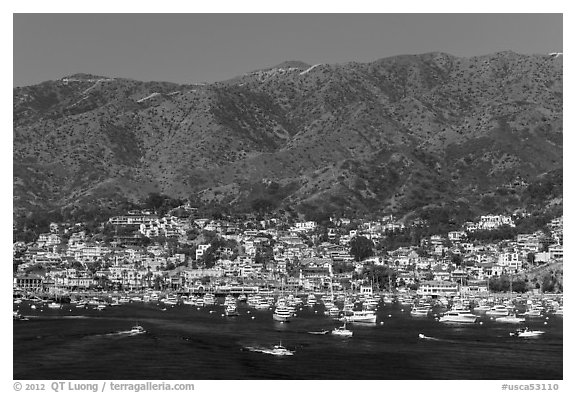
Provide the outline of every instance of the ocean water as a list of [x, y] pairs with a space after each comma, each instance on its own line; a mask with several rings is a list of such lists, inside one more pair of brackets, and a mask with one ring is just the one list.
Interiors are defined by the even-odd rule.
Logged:
[[[225, 317], [223, 305], [199, 308], [187, 305], [166, 306], [156, 303], [131, 303], [102, 310], [78, 309], [71, 305], [65, 305], [58, 311], [45, 306], [32, 310], [29, 303], [24, 302], [14, 307], [29, 320], [13, 322], [13, 379], [89, 379], [188, 380], [289, 379], [433, 380], [489, 379], [562, 380], [563, 352], [562, 318], [528, 320], [525, 325], [546, 332], [541, 337], [523, 339], [509, 336], [516, 326], [497, 323], [487, 319], [473, 326], [444, 325], [431, 318], [414, 318], [398, 305], [379, 306], [377, 325], [347, 324], [354, 337], [346, 338], [329, 335], [312, 335], [310, 331], [330, 330], [342, 324], [323, 315], [323, 306], [304, 307], [291, 322], [281, 323], [273, 320], [271, 311], [254, 310], [241, 303], [238, 317]], [[278, 357], [249, 349], [256, 347], [269, 347], [279, 343], [294, 351], [294, 356]], [[137, 323], [144, 327], [146, 333], [137, 336], [125, 333]], [[421, 339], [418, 334], [422, 334], [433, 339]]]

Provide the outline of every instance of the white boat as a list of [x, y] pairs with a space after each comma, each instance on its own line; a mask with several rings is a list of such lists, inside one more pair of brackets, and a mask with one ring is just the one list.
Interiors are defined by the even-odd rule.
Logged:
[[238, 316], [239, 314], [237, 310], [237, 306], [235, 304], [229, 303], [226, 307], [225, 311], [225, 315], [228, 316]]
[[19, 311], [13, 311], [13, 320], [17, 320], [24, 321], [29, 319], [25, 317], [20, 314]]
[[160, 301], [166, 305], [176, 305], [178, 301], [176, 297], [177, 296], [168, 296]]
[[545, 333], [544, 331], [537, 331], [531, 330], [527, 327], [523, 329], [519, 329], [514, 332], [510, 332], [510, 336], [521, 337], [519, 338], [535, 337], [539, 336]]
[[427, 306], [421, 306], [413, 308], [410, 312], [410, 315], [414, 317], [427, 317], [431, 310], [431, 308]]
[[340, 311], [338, 307], [336, 306], [332, 306], [328, 311], [329, 316], [334, 317], [338, 317], [340, 313]]
[[210, 293], [204, 295], [204, 304], [207, 305], [214, 305], [216, 300], [214, 294]]
[[440, 316], [439, 322], [445, 323], [460, 324], [471, 324], [476, 323], [479, 317], [473, 314], [468, 311], [447, 311], [441, 318]]
[[266, 310], [270, 308], [270, 303], [269, 305], [268, 301], [264, 298], [261, 297], [256, 300], [259, 301], [255, 304], [255, 308], [259, 310]]
[[196, 306], [201, 307], [203, 307], [205, 304], [204, 299], [205, 298], [199, 297], [195, 299], [195, 302]]
[[332, 335], [335, 335], [345, 337], [351, 337], [353, 334], [354, 333], [350, 330], [346, 329], [346, 323], [343, 323], [345, 324], [341, 327], [336, 327], [336, 328], [332, 330]]
[[307, 300], [307, 305], [311, 307], [313, 307], [317, 302], [316, 296], [312, 293], [308, 295]]
[[277, 321], [283, 322], [287, 322], [288, 321], [292, 318], [292, 314], [287, 306], [277, 306], [273, 314], [273, 319]]
[[48, 304], [48, 307], [52, 309], [60, 309], [61, 307], [61, 305], [57, 303], [53, 302], [52, 302]]
[[539, 307], [535, 307], [528, 310], [524, 313], [524, 316], [530, 318], [538, 318], [543, 317], [543, 315], [544, 309]]
[[509, 315], [509, 311], [507, 307], [503, 305], [498, 305], [491, 307], [490, 310], [486, 311], [486, 316], [495, 317], [502, 317], [507, 316]]
[[140, 334], [145, 333], [145, 331], [143, 327], [137, 324], [138, 325], [133, 326], [129, 332], [131, 334]]
[[280, 344], [278, 345], [274, 345], [274, 347], [270, 350], [263, 350], [264, 353], [266, 353], [277, 356], [289, 356], [294, 354], [294, 352], [289, 350]]
[[364, 304], [367, 310], [375, 310], [377, 307], [379, 303], [380, 299], [378, 298], [370, 298], [365, 301]]
[[473, 311], [476, 312], [481, 313], [485, 313], [491, 309], [492, 308], [488, 305], [483, 305], [481, 304], [473, 308]]
[[563, 317], [563, 306], [560, 306], [554, 313], [554, 315], [559, 317]]
[[375, 311], [371, 310], [363, 310], [361, 311], [353, 311], [352, 315], [347, 316], [346, 319], [347, 322], [366, 323], [376, 323], [377, 316]]
[[499, 317], [495, 318], [495, 322], [504, 323], [509, 323], [516, 324], [523, 323], [525, 322], [525, 318], [523, 318], [515, 316], [502, 316], [504, 317]]

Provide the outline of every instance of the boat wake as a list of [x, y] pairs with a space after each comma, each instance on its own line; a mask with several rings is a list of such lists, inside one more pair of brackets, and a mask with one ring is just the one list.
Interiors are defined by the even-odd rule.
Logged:
[[419, 339], [431, 340], [436, 341], [443, 341], [440, 339], [436, 338], [427, 336], [423, 334], [420, 334], [418, 335]]
[[309, 331], [308, 334], [319, 335], [325, 335], [330, 333], [330, 331], [326, 330], [322, 330], [324, 331]]

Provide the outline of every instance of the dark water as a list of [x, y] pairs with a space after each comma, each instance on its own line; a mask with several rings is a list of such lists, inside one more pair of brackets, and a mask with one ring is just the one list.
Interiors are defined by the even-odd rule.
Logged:
[[[177, 305], [162, 311], [163, 305], [138, 303], [106, 308], [102, 311], [77, 309], [65, 304], [61, 310], [51, 310], [46, 307], [31, 310], [29, 304], [23, 303], [17, 307], [29, 321], [14, 321], [13, 362], [15, 379], [177, 379], [181, 380], [216, 379], [379, 379], [405, 380], [428, 379], [562, 379], [562, 319], [553, 317], [530, 321], [526, 325], [547, 332], [538, 338], [522, 339], [508, 336], [515, 326], [484, 320], [482, 325], [466, 326], [443, 325], [432, 318], [414, 318], [397, 306], [379, 306], [377, 325], [348, 324], [355, 335], [349, 339], [329, 335], [311, 335], [309, 331], [329, 330], [341, 324], [322, 315], [323, 306], [317, 306], [316, 311], [304, 307], [297, 318], [287, 323], [273, 322], [271, 311], [258, 311], [240, 305], [240, 317], [223, 317], [224, 306], [205, 307], [199, 310], [192, 306]], [[294, 356], [277, 357], [263, 353], [248, 351], [246, 347], [271, 346], [280, 342], [287, 348], [295, 351]], [[129, 329], [138, 322], [148, 332], [140, 335], [116, 334]], [[435, 340], [418, 339], [419, 332]]]

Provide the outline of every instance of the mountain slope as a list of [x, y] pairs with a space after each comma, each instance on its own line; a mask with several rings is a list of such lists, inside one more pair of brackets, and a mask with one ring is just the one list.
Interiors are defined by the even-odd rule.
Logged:
[[263, 202], [269, 207], [289, 206], [316, 211], [408, 211], [426, 206], [448, 204], [460, 198], [479, 211], [485, 210], [483, 199], [512, 184], [530, 182], [546, 172], [562, 169], [562, 57], [500, 53], [481, 57], [459, 58], [441, 53], [391, 57], [369, 63], [325, 64], [313, 65], [292, 61], [206, 86], [114, 79], [82, 74], [14, 90], [14, 210], [16, 215], [37, 210], [80, 210], [88, 206], [114, 206], [123, 201], [138, 201], [154, 190], [176, 197], [241, 209]]

